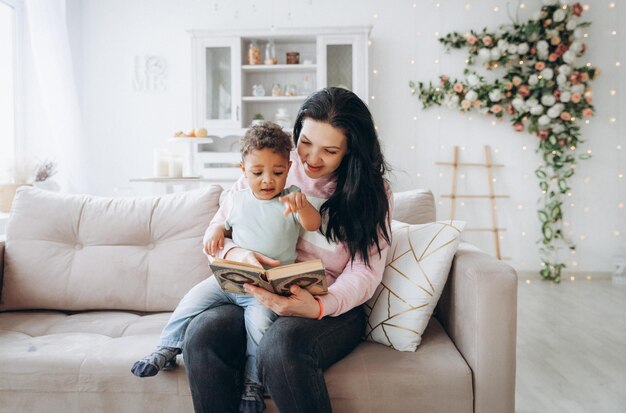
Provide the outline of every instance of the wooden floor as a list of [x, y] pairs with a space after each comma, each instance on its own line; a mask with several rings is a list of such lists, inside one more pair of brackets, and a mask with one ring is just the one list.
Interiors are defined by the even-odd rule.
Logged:
[[521, 413], [583, 413], [626, 412], [626, 285], [615, 284], [608, 278], [577, 276], [573, 282], [569, 278], [557, 285], [536, 278], [529, 281], [520, 275], [518, 295], [518, 322], [516, 400], [516, 412]]

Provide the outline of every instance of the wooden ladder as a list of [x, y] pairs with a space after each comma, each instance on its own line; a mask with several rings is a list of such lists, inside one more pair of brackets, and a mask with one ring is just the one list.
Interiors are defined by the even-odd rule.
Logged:
[[[492, 232], [494, 241], [496, 259], [503, 260], [511, 258], [507, 257], [503, 257], [501, 253], [500, 238], [500, 233], [507, 230], [506, 228], [498, 227], [497, 223], [496, 208], [496, 198], [509, 198], [509, 195], [496, 195], [494, 191], [493, 168], [500, 168], [505, 166], [502, 164], [495, 164], [492, 162], [491, 149], [489, 145], [485, 145], [485, 163], [471, 163], [459, 162], [459, 147], [454, 145], [453, 162], [436, 162], [437, 165], [453, 166], [452, 183], [452, 189], [451, 194], [441, 195], [443, 198], [451, 198], [450, 216], [450, 220], [454, 220], [456, 216], [456, 200], [460, 198], [483, 199], [490, 199], [491, 214], [491, 227], [483, 228], [466, 228], [465, 231], [484, 232]], [[487, 168], [487, 173], [489, 193], [480, 195], [462, 194], [457, 194], [457, 178], [460, 167], [472, 167]]]

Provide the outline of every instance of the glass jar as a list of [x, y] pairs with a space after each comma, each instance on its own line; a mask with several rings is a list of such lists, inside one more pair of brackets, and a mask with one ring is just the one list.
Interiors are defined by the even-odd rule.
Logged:
[[277, 64], [276, 52], [275, 45], [273, 40], [269, 40], [265, 45], [264, 64], [268, 65], [272, 65]]
[[299, 52], [287, 52], [286, 55], [286, 63], [289, 64], [299, 64], [300, 60], [300, 56]]
[[276, 83], [275, 83], [272, 88], [272, 96], [280, 96], [281, 94], [281, 88], [280, 84]]
[[248, 49], [247, 60], [248, 64], [250, 65], [254, 65], [261, 64], [261, 61], [260, 50], [255, 40], [254, 40], [252, 41], [251, 41]]
[[259, 84], [255, 84], [252, 88], [252, 92], [253, 96], [258, 97], [265, 96], [265, 92], [266, 93], [264, 88], [263, 85]]

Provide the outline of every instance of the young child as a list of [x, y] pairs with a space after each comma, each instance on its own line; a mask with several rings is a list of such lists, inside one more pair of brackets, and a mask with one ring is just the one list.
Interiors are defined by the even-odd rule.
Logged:
[[[280, 261], [281, 265], [294, 263], [296, 255], [296, 244], [301, 227], [309, 231], [316, 231], [321, 223], [320, 214], [308, 201], [305, 195], [295, 186], [285, 189], [288, 172], [291, 165], [289, 158], [292, 145], [291, 138], [276, 124], [267, 122], [249, 128], [242, 140], [242, 161], [240, 165], [249, 187], [235, 192], [219, 207], [228, 209], [228, 217], [222, 230], [213, 231], [213, 237], [205, 240], [205, 252], [212, 256], [223, 243], [224, 232], [232, 229], [232, 239], [238, 245]], [[193, 318], [208, 308], [228, 303], [237, 304], [245, 309], [245, 323], [247, 334], [246, 364], [245, 371], [246, 381], [242, 398], [241, 411], [260, 412], [264, 409], [263, 390], [256, 366], [256, 349], [264, 333], [277, 317], [275, 313], [262, 305], [254, 297], [223, 292], [215, 277], [210, 277], [192, 288], [181, 300], [162, 332], [159, 346], [154, 352], [135, 363], [131, 370], [136, 376], [143, 377], [156, 375], [158, 371], [173, 362], [181, 350], [186, 328]]]

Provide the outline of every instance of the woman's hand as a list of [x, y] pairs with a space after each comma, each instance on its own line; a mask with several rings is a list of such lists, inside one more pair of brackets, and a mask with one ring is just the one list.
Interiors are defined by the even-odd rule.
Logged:
[[232, 261], [244, 262], [254, 266], [263, 267], [263, 265], [270, 266], [276, 266], [280, 265], [280, 261], [268, 257], [258, 252], [248, 250], [241, 248], [237, 247], [229, 250], [226, 255], [225, 258]]
[[244, 290], [256, 298], [266, 307], [272, 310], [279, 316], [295, 316], [314, 319], [318, 317], [320, 310], [319, 302], [306, 290], [301, 288], [296, 285], [291, 286], [290, 291], [293, 294], [287, 297], [269, 292], [262, 288], [249, 284], [244, 284]]

